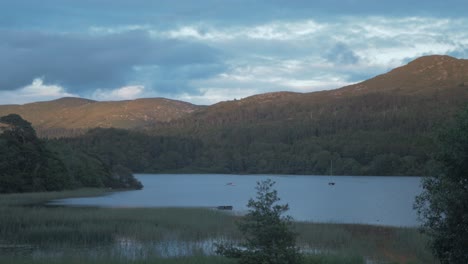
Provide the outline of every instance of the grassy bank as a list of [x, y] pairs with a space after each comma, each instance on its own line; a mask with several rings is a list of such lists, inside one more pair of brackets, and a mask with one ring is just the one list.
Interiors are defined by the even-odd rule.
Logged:
[[[237, 217], [214, 210], [187, 208], [90, 208], [46, 207], [42, 204], [48, 200], [70, 197], [101, 195], [106, 191], [97, 189], [62, 192], [0, 195], [0, 263], [232, 263], [230, 260], [210, 255], [213, 243], [223, 240], [237, 240], [241, 238], [235, 224]], [[426, 238], [413, 229], [407, 228], [395, 228], [357, 225], [304, 223], [297, 223], [295, 227], [299, 237], [298, 241], [303, 250], [311, 254], [307, 257], [306, 263], [364, 263], [364, 258], [395, 263], [435, 263], [426, 247]]]

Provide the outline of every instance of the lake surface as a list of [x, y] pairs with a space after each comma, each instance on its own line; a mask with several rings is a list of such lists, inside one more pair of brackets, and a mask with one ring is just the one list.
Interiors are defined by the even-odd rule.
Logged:
[[[418, 226], [417, 216], [413, 208], [415, 196], [421, 192], [420, 177], [387, 177], [365, 176], [309, 176], [245, 175], [201, 174], [135, 174], [145, 187], [141, 190], [117, 192], [105, 196], [86, 198], [75, 198], [53, 201], [51, 204], [73, 206], [127, 207], [214, 207], [226, 205], [234, 206], [234, 213], [246, 213], [248, 200], [256, 195], [255, 187], [257, 181], [270, 178], [276, 182], [275, 186], [282, 203], [287, 203], [291, 206], [288, 212], [295, 220], [304, 221], [342, 223], [355, 223], [396, 226]], [[328, 184], [333, 181], [335, 185]]]

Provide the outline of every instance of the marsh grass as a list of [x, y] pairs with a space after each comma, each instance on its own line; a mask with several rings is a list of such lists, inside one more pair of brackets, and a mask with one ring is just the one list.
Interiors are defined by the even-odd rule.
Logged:
[[[71, 197], [92, 196], [105, 194], [106, 190], [94, 189], [87, 189], [77, 191], [0, 195], [0, 263], [163, 263], [234, 263], [226, 259], [209, 255], [214, 251], [210, 247], [221, 240], [240, 240], [241, 236], [236, 227], [237, 216], [214, 210], [197, 208], [107, 208], [43, 206], [46, 201]], [[356, 225], [309, 223], [295, 223], [295, 230], [299, 234], [298, 243], [308, 255], [305, 263], [364, 263], [364, 259], [398, 263], [436, 263], [426, 247], [427, 238], [414, 229]]]
[[96, 258], [82, 257], [74, 255], [66, 256], [51, 259], [37, 259], [25, 257], [9, 258], [4, 258], [0, 257], [0, 263], [19, 264], [28, 264], [32, 263], [37, 264], [108, 264], [124, 264], [128, 263], [137, 264], [235, 264], [235, 261], [223, 257], [213, 256], [195, 256], [187, 257], [167, 258], [149, 257], [145, 259], [133, 260], [132, 261], [119, 259], [105, 258]]
[[[19, 264], [28, 264], [32, 263], [39, 264], [81, 264], [85, 263], [90, 264], [124, 264], [128, 263], [137, 264], [233, 264], [238, 263], [234, 260], [216, 256], [196, 256], [172, 258], [163, 258], [151, 257], [144, 259], [128, 261], [129, 260], [124, 260], [104, 258], [96, 258], [82, 257], [74, 255], [66, 256], [53, 259], [45, 259], [39, 260], [27, 257], [13, 258], [4, 258], [0, 257], [0, 263]], [[365, 260], [361, 257], [357, 256], [342, 256], [336, 255], [332, 256], [320, 255], [315, 256], [309, 256], [304, 259], [304, 264], [364, 264]]]
[[85, 188], [83, 189], [66, 191], [54, 192], [44, 192], [24, 193], [0, 194], [0, 207], [25, 206], [30, 206], [41, 205], [51, 200], [68, 198], [77, 197], [89, 197], [98, 196], [106, 194], [109, 190], [97, 188]]
[[[315, 252], [325, 255], [349, 256], [351, 260], [351, 256], [362, 256], [369, 260], [386, 263], [436, 263], [427, 246], [428, 240], [426, 236], [422, 234], [415, 228], [403, 228], [350, 224], [305, 223], [301, 222], [296, 223], [296, 232], [299, 233], [298, 242], [304, 248], [315, 249]], [[338, 263], [347, 263], [345, 262], [335, 262]]]

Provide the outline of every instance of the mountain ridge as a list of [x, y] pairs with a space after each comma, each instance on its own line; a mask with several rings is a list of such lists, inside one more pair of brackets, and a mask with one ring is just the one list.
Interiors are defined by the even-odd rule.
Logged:
[[[406, 104], [422, 100], [424, 104], [434, 104], [434, 107], [452, 108], [449, 104], [453, 103], [457, 105], [464, 101], [468, 101], [468, 60], [442, 55], [433, 55], [417, 58], [404, 65], [359, 83], [331, 90], [303, 93], [284, 91], [259, 94], [236, 100], [223, 101], [207, 106], [203, 106], [165, 98], [142, 98], [133, 100], [111, 101], [96, 101], [84, 98], [66, 97], [50, 101], [32, 103], [21, 105], [0, 105], [0, 116], [16, 112], [31, 122], [38, 132], [54, 130], [77, 130], [79, 134], [93, 127], [135, 129], [145, 128], [153, 130], [162, 125], [169, 126], [219, 125], [244, 122], [251, 123], [268, 121], [307, 120], [320, 120], [328, 112], [347, 115], [346, 111], [388, 111], [372, 100], [385, 102], [386, 107], [410, 107]], [[364, 104], [370, 106], [365, 109]]]
[[0, 115], [5, 115], [13, 113], [19, 114], [32, 123], [39, 133], [43, 130], [58, 129], [87, 129], [97, 127], [116, 127], [129, 129], [139, 127], [149, 122], [167, 122], [173, 119], [177, 119], [202, 107], [180, 101], [163, 98], [146, 98], [133, 100], [113, 101], [96, 101], [82, 98], [68, 97], [64, 97], [56, 100], [30, 103], [22, 105], [0, 105]]
[[363, 90], [369, 90], [369, 86], [376, 91], [380, 92], [384, 90], [388, 91], [414, 93], [421, 92], [422, 88], [438, 89], [454, 87], [468, 83], [468, 59], [459, 59], [444, 55], [431, 55], [421, 57], [414, 60], [405, 65], [393, 69], [388, 72], [356, 84], [350, 85], [340, 89], [356, 93]]

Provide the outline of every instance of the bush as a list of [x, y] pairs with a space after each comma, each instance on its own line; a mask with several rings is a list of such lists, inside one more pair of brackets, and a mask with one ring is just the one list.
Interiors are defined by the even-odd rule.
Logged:
[[296, 234], [291, 231], [290, 228], [292, 221], [291, 217], [282, 215], [289, 209], [288, 205], [278, 205], [277, 203], [280, 199], [277, 195], [277, 191], [272, 189], [274, 182], [270, 179], [257, 183], [257, 195], [256, 200], [250, 199], [247, 206], [250, 208], [248, 214], [239, 222], [238, 226], [241, 232], [244, 236], [245, 242], [235, 245], [218, 245], [216, 252], [227, 257], [239, 259], [239, 263], [244, 264], [289, 264], [300, 263], [302, 259], [299, 249], [295, 246], [296, 240]]

